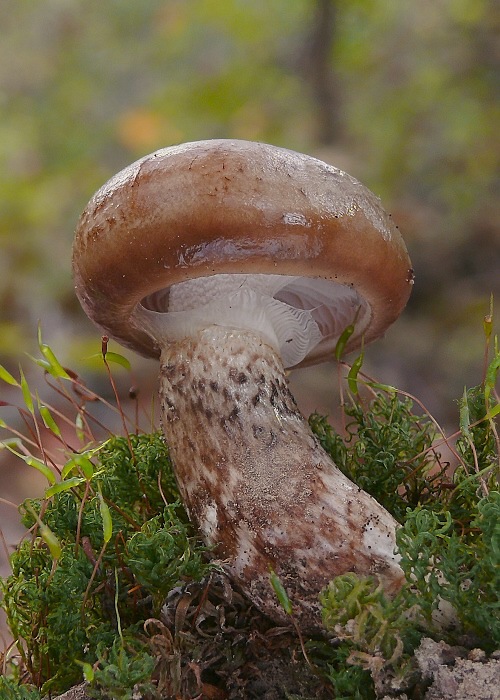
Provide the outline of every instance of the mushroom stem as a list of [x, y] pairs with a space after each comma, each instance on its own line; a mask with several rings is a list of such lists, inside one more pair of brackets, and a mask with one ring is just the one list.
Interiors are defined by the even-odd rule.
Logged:
[[228, 572], [236, 583], [261, 611], [282, 624], [286, 619], [269, 582], [269, 567], [277, 573], [291, 599], [300, 625], [305, 629], [316, 629], [320, 623], [318, 596], [321, 589], [335, 576], [352, 571], [360, 575], [377, 575], [389, 593], [398, 589], [404, 578], [394, 551], [396, 521], [380, 504], [345, 477], [320, 446], [300, 412], [290, 391], [282, 364], [276, 351], [251, 332], [212, 326], [164, 348], [161, 355], [160, 395], [164, 432], [170, 447], [180, 491], [190, 516], [198, 525], [207, 544], [214, 547], [214, 554], [225, 561]]

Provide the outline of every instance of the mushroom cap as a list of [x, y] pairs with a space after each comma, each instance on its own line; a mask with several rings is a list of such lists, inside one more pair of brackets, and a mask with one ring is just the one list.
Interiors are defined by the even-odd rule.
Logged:
[[[140, 323], [144, 300], [186, 280], [223, 274], [254, 275], [279, 275], [326, 280], [354, 291], [369, 311], [362, 329], [353, 333], [345, 348], [348, 352], [381, 336], [403, 310], [412, 288], [413, 275], [406, 247], [398, 230], [376, 196], [349, 174], [312, 157], [267, 144], [237, 140], [205, 140], [162, 149], [133, 163], [109, 180], [92, 198], [80, 218], [73, 247], [73, 268], [76, 293], [88, 316], [110, 336], [145, 356], [159, 357], [161, 349], [158, 338]], [[319, 342], [299, 364], [304, 365], [330, 359], [339, 333]]]

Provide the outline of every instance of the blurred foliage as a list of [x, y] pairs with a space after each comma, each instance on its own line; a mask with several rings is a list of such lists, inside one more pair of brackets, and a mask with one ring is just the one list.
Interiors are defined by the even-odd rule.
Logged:
[[[235, 137], [263, 140], [334, 159], [336, 149], [348, 151], [354, 159], [354, 173], [388, 200], [417, 201], [420, 206], [434, 208], [437, 219], [431, 233], [426, 226], [423, 236], [465, 236], [475, 215], [489, 211], [494, 186], [495, 132], [499, 109], [494, 86], [495, 9], [493, 0], [423, 0], [418, 3], [366, 0], [154, 0], [110, 0], [105, 6], [95, 0], [46, 0], [39, 2], [4, 0], [1, 5], [0, 86], [0, 353], [17, 354], [27, 332], [43, 316], [50, 332], [68, 322], [77, 308], [70, 277], [70, 249], [77, 216], [94, 190], [126, 163], [159, 147], [187, 140], [217, 137]], [[337, 113], [329, 115], [338, 126], [327, 144], [318, 126], [319, 115], [334, 104]], [[322, 42], [329, 69], [318, 77], [317, 44]], [[336, 99], [321, 105], [321, 79]]]
[[497, 161], [495, 125], [499, 112], [495, 86], [495, 4], [484, 0], [446, 0], [442, 2], [401, 3], [394, 0], [382, 3], [361, 0], [339, 3], [345, 9], [345, 31], [338, 46], [337, 61], [357, 80], [357, 96], [345, 100], [353, 135], [365, 142], [370, 172], [378, 187], [391, 196], [407, 194], [411, 190], [433, 203], [447, 208], [455, 225], [465, 210], [479, 203], [492, 181]]

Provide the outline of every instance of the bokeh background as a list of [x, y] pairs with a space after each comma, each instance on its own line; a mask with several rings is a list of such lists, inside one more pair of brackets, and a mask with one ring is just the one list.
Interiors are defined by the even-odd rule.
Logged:
[[[137, 158], [160, 147], [191, 140], [226, 137], [261, 140], [315, 155], [352, 173], [380, 196], [404, 234], [417, 275], [409, 307], [385, 338], [367, 350], [365, 365], [371, 374], [418, 396], [449, 431], [457, 424], [457, 400], [465, 386], [481, 382], [484, 344], [482, 325], [492, 292], [500, 305], [500, 241], [498, 201], [499, 117], [498, 87], [500, 11], [494, 0], [195, 0], [2, 0], [0, 7], [0, 362], [17, 377], [20, 360], [31, 387], [37, 387], [41, 377], [25, 353], [36, 354], [36, 323], [64, 365], [74, 368], [107, 397], [110, 391], [102, 367], [86, 358], [100, 350], [100, 336], [81, 311], [73, 292], [70, 267], [72, 237], [79, 214], [94, 191], [115, 172]], [[335, 412], [336, 370], [332, 365], [295, 372], [292, 382], [303, 411]], [[42, 491], [44, 485], [37, 473], [0, 451], [0, 497], [14, 503]], [[155, 391], [157, 365], [125, 354], [133, 360], [133, 378], [118, 368], [115, 378], [124, 392], [133, 381], [147, 398]], [[8, 572], [7, 553], [20, 534], [16, 509], [0, 501], [0, 521], [5, 547], [0, 540], [0, 575]], [[20, 403], [12, 388], [0, 383], [0, 401]], [[4, 406], [0, 418], [16, 425], [17, 412]]]

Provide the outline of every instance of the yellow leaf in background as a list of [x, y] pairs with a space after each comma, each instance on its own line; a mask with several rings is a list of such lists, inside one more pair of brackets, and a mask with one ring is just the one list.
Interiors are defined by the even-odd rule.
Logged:
[[117, 134], [121, 144], [134, 151], [145, 151], [155, 149], [182, 140], [182, 132], [173, 125], [168, 123], [166, 118], [154, 111], [144, 108], [137, 108], [124, 113], [117, 120]]

